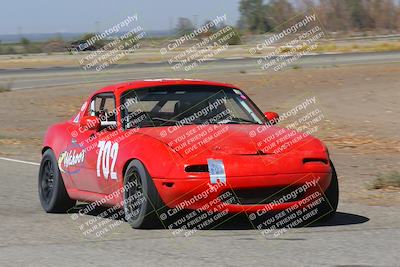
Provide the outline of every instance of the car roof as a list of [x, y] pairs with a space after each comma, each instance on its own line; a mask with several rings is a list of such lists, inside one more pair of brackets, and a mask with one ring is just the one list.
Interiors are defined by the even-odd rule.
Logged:
[[97, 90], [94, 94], [104, 93], [109, 92], [113, 92], [116, 94], [120, 94], [128, 90], [132, 90], [149, 87], [163, 86], [176, 85], [200, 85], [217, 86], [233, 88], [238, 88], [231, 84], [216, 82], [208, 81], [193, 79], [148, 79], [146, 80], [139, 80], [128, 82], [111, 85]]

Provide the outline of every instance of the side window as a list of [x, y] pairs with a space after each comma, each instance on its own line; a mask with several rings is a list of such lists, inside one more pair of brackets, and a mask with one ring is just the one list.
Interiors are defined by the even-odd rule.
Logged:
[[102, 126], [116, 126], [116, 117], [117, 119], [116, 113], [115, 96], [111, 93], [103, 93], [105, 94], [100, 94], [93, 97], [90, 106], [89, 111], [89, 115], [91, 116], [95, 116], [99, 118]]

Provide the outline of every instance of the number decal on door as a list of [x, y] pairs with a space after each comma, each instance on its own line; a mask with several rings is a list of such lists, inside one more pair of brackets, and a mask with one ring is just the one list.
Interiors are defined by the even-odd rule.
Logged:
[[117, 180], [117, 172], [115, 171], [115, 167], [118, 154], [119, 147], [119, 143], [113, 143], [110, 141], [99, 141], [98, 146], [99, 150], [98, 154], [96, 170], [97, 174], [97, 177], [101, 177], [101, 173], [103, 173], [104, 178], [107, 180], [109, 177], [114, 180]]

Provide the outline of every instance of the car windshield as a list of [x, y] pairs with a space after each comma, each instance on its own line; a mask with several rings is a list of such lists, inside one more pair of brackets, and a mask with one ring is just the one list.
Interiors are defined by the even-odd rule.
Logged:
[[122, 95], [121, 104], [122, 123], [125, 129], [135, 128], [169, 126], [171, 125], [212, 124], [261, 124], [266, 123], [266, 119], [250, 99], [241, 91], [233, 88], [213, 86], [185, 85], [175, 86], [164, 86], [132, 90], [127, 91]]

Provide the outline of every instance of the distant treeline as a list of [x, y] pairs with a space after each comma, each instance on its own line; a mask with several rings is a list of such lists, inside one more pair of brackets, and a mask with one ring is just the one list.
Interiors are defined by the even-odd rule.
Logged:
[[315, 11], [321, 24], [327, 31], [336, 32], [367, 31], [381, 31], [392, 32], [400, 30], [400, 7], [398, 1], [394, 0], [291, 0], [272, 0], [268, 1], [258, 0], [241, 0], [239, 8], [241, 16], [237, 26], [241, 29], [253, 33], [263, 33], [272, 31], [281, 24], [290, 20], [300, 13], [311, 12]]

